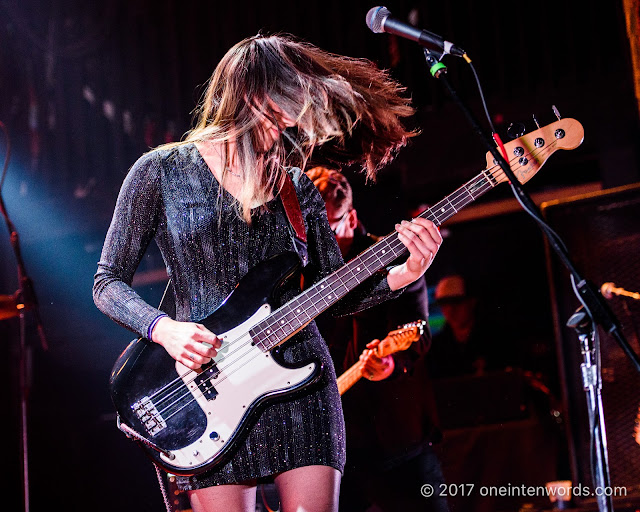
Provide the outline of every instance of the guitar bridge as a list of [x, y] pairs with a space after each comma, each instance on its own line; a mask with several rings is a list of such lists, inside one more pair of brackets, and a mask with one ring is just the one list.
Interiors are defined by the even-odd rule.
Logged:
[[150, 398], [145, 397], [134, 403], [131, 407], [149, 434], [154, 436], [167, 426], [165, 421], [159, 413]]

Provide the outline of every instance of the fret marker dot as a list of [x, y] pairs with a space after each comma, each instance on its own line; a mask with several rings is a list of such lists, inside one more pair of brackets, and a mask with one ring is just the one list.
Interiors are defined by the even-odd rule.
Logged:
[[298, 314], [299, 313], [302, 311], [299, 309], [296, 310]]
[[271, 330], [268, 330], [266, 331], [268, 335], [269, 334], [271, 333]]
[[445, 208], [443, 207], [441, 210], [441, 212], [445, 212]]
[[361, 270], [360, 267], [357, 267], [357, 271], [360, 271]]
[[283, 320], [281, 320], [281, 324], [284, 324], [286, 322]]

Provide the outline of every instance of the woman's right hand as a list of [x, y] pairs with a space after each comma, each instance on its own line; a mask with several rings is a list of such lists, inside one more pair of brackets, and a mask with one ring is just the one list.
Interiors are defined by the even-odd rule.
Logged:
[[216, 356], [217, 350], [223, 342], [217, 336], [201, 324], [176, 321], [168, 317], [163, 317], [156, 323], [151, 334], [152, 341], [161, 345], [176, 360], [192, 370], [196, 370]]

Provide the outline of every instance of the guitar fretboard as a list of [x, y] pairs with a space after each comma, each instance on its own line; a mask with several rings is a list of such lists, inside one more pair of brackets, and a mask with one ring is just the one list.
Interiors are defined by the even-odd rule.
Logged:
[[356, 383], [361, 379], [362, 375], [362, 362], [357, 362], [337, 378], [337, 384], [340, 395], [344, 394], [348, 390]]
[[486, 170], [481, 173], [436, 204], [419, 215], [421, 217], [430, 220], [438, 226], [453, 216], [466, 206], [474, 201], [490, 189], [498, 184], [491, 172]]
[[[321, 280], [278, 309], [251, 329], [250, 333], [257, 346], [266, 352], [290, 337], [364, 281], [388, 265], [406, 252], [406, 248], [399, 239], [397, 232], [393, 232], [376, 243], [339, 269]], [[438, 226], [454, 215], [461, 209], [495, 186], [497, 182], [490, 172], [485, 170], [432, 207], [423, 212], [418, 216], [432, 221]]]

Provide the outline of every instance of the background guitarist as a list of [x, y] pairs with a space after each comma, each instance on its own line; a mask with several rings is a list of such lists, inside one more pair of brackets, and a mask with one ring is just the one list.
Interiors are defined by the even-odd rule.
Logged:
[[[316, 321], [329, 346], [338, 376], [360, 359], [363, 363], [363, 374], [368, 380], [362, 380], [342, 395], [347, 437], [347, 462], [341, 485], [340, 509], [356, 512], [366, 510], [373, 505], [384, 511], [448, 511], [446, 499], [437, 496], [426, 500], [419, 492], [421, 485], [429, 483], [437, 490], [444, 481], [439, 461], [430, 445], [440, 439], [435, 404], [427, 368], [426, 355], [432, 339], [427, 325], [422, 337], [407, 350], [380, 359], [372, 350], [387, 333], [402, 324], [421, 319], [428, 320], [428, 305], [426, 280], [420, 279], [408, 287], [402, 296], [352, 316], [340, 317], [321, 316]], [[374, 243], [379, 238], [367, 233], [353, 206], [352, 188], [342, 172], [317, 166], [307, 172], [325, 200], [330, 227], [334, 231], [341, 251], [347, 261]]]

